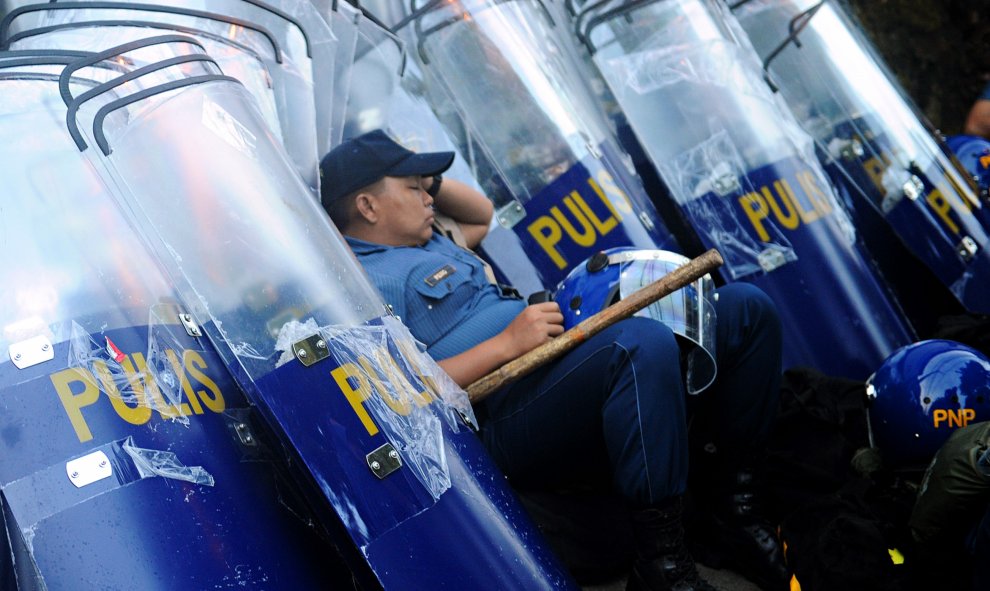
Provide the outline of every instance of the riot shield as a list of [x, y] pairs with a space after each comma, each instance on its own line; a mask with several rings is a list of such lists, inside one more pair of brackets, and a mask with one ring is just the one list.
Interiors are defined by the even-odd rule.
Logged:
[[[385, 307], [328, 220], [291, 167], [283, 148], [269, 137], [248, 92], [232, 77], [195, 76], [120, 97], [96, 95], [78, 108], [76, 120], [90, 163], [113, 183], [112, 196], [134, 232], [174, 286], [193, 323], [199, 328], [285, 447], [319, 522], [344, 534], [340, 544], [363, 583], [398, 588], [529, 588], [570, 587], [569, 578], [548, 551], [468, 426], [474, 423], [464, 394], [434, 365], [396, 319], [382, 316]], [[144, 156], [153, 149], [157, 157], [152, 163]], [[179, 129], [182, 141], [167, 141]]]
[[495, 203], [498, 225], [490, 235], [518, 244], [529, 257], [524, 260], [507, 260], [503, 249], [484, 249], [496, 267], [528, 266], [536, 272], [543, 288], [554, 288], [574, 265], [603, 249], [617, 245], [678, 250], [620, 150], [607, 123], [580, 76], [580, 70], [549, 12], [538, 2], [520, 1], [500, 2], [474, 1], [470, 2], [428, 2], [421, 9], [413, 5], [402, 32], [427, 76], [428, 97], [462, 154], [469, 156], [479, 184]]
[[343, 138], [351, 138], [369, 130], [387, 127], [388, 115], [393, 97], [401, 92], [399, 85], [406, 64], [406, 49], [392, 32], [377, 22], [367, 13], [357, 20], [357, 40], [351, 76], [360, 84], [352, 84], [346, 97]]
[[312, 0], [319, 14], [330, 27], [337, 40], [336, 49], [333, 56], [333, 68], [332, 92], [328, 95], [317, 98], [317, 108], [327, 111], [329, 118], [329, 135], [326, 142], [318, 142], [320, 157], [343, 140], [344, 122], [358, 35], [358, 24], [362, 16], [360, 11], [344, 2], [332, 2], [328, 0]]
[[721, 271], [727, 281], [752, 281], [772, 297], [781, 315], [785, 333], [785, 366], [807, 365], [833, 375], [863, 378], [893, 349], [913, 340], [913, 333], [898, 304], [862, 250], [846, 212], [810, 150], [811, 142], [765, 85], [758, 60], [732, 16], [720, 3], [703, 0], [667, 0], [656, 2], [598, 2], [585, 5], [574, 19], [574, 31], [586, 44], [635, 133], [677, 205], [706, 247], [718, 247], [726, 261]]
[[[870, 245], [889, 277], [916, 258], [971, 312], [990, 312], [990, 302], [985, 296], [990, 285], [990, 254], [988, 250], [988, 219], [985, 205], [952, 164], [895, 81], [872, 52], [869, 45], [835, 3], [806, 0], [775, 2], [752, 0], [740, 4], [734, 11], [765, 63], [772, 80], [804, 129], [815, 138], [820, 156], [837, 183], [849, 192], [860, 229], [867, 239], [892, 233], [895, 242], [875, 240]], [[902, 292], [918, 291], [918, 273], [903, 277]], [[929, 313], [946, 312], [932, 309], [930, 298], [926, 305]], [[908, 256], [898, 253], [900, 245], [907, 246]]]
[[[195, 36], [210, 44], [210, 55], [219, 60], [225, 72], [242, 80], [252, 89], [258, 101], [265, 107], [269, 128], [282, 139], [300, 174], [315, 192], [318, 188], [316, 126], [309, 38], [292, 18], [283, 13], [259, 10], [248, 20], [227, 14], [182, 6], [110, 2], [62, 2], [21, 6], [9, 12], [0, 23], [0, 45], [7, 48], [22, 49], [55, 47], [98, 51], [125, 41], [148, 36], [147, 28], [170, 29]], [[207, 6], [221, 9], [237, 3], [222, 0], [208, 0]]]
[[[435, 111], [432, 106], [438, 94], [417, 61], [409, 58], [404, 44], [380, 24], [369, 18], [360, 18], [360, 42], [352, 74], [363, 82], [339, 100], [346, 99], [344, 137], [352, 137], [379, 128], [384, 129], [401, 144], [414, 151], [451, 151], [457, 154], [451, 167], [444, 176], [453, 178], [483, 191], [477, 180], [480, 169], [486, 168], [482, 156], [473, 151], [462, 153], [461, 146], [471, 149], [472, 143], [464, 139], [455, 142], [450, 136], [452, 128], [461, 130], [460, 119], [454, 114]], [[493, 267], [500, 282], [515, 287], [522, 293], [532, 293], [543, 289], [543, 285], [518, 239], [500, 225], [494, 224], [480, 246], [479, 251], [499, 253], [498, 259], [502, 264]]]
[[[83, 156], [65, 127], [67, 108], [59, 88], [77, 97], [130, 71], [118, 61], [94, 62], [59, 80], [66, 64], [88, 58], [80, 52], [15, 53], [0, 57], [0, 128], [8, 140], [0, 148], [5, 191], [0, 200], [4, 241], [0, 269], [4, 289], [0, 291], [0, 434], [0, 550], [12, 570], [0, 576], [4, 589], [182, 589], [239, 586], [251, 588], [325, 588], [347, 582], [349, 574], [337, 566], [336, 551], [312, 523], [311, 512], [286, 474], [287, 466], [250, 403], [232, 379], [213, 347], [182, 321], [188, 316], [171, 284], [131, 230], [111, 196], [111, 188]], [[179, 76], [173, 71], [209, 72], [212, 62], [187, 59], [148, 75], [159, 82]], [[176, 58], [194, 58], [195, 39], [170, 40]], [[121, 83], [114, 90], [136, 90], [138, 86]], [[150, 53], [167, 53], [162, 45]]]

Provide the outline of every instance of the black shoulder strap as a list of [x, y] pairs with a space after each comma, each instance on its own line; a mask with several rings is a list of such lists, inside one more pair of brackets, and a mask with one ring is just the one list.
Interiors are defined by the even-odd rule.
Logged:
[[468, 247], [465, 239], [460, 227], [454, 219], [435, 210], [434, 215], [434, 230], [447, 237], [455, 244], [472, 254], [478, 260], [482, 263], [486, 276], [490, 283], [498, 284], [491, 266]]

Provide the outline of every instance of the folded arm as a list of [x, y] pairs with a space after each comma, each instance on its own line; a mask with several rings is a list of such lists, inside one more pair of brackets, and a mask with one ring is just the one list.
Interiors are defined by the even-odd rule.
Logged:
[[[433, 205], [435, 209], [453, 219], [459, 226], [468, 247], [475, 248], [487, 234], [494, 212], [493, 204], [487, 197], [470, 186], [457, 180], [444, 178], [441, 184], [439, 192], [434, 199]], [[426, 185], [432, 182], [432, 177], [428, 177], [423, 179]]]

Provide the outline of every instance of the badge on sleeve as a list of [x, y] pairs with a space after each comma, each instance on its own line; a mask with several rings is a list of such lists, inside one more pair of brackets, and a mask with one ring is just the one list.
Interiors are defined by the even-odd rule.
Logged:
[[444, 280], [451, 276], [456, 270], [452, 265], [448, 264], [435, 271], [423, 280], [431, 287], [434, 287]]

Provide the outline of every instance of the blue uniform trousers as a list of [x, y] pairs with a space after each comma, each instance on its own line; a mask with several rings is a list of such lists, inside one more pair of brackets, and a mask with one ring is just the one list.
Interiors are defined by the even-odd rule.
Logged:
[[[620, 494], [636, 505], [649, 505], [685, 491], [688, 471], [688, 402], [681, 373], [679, 348], [671, 329], [655, 321], [636, 317], [618, 322], [584, 342], [561, 359], [496, 392], [479, 405], [482, 440], [495, 461], [517, 487], [552, 487], [587, 477], [609, 477]], [[780, 324], [771, 300], [758, 288], [742, 283], [720, 287], [716, 304], [718, 376], [712, 386], [691, 400], [691, 415], [697, 418], [691, 429], [716, 445], [742, 454], [764, 441], [776, 410], [779, 393], [781, 340]]]

